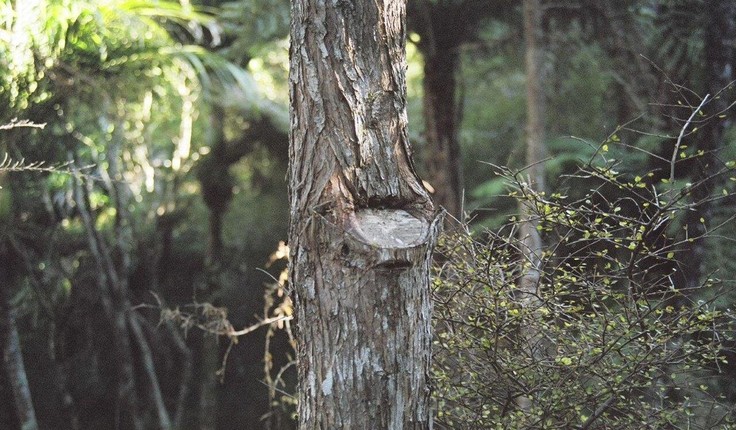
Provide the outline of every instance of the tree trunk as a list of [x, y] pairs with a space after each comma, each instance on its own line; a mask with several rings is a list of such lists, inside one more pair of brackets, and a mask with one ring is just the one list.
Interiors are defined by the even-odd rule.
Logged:
[[712, 176], [722, 167], [716, 153], [723, 147], [723, 136], [728, 120], [719, 118], [719, 114], [728, 114], [727, 109], [732, 100], [727, 91], [720, 92], [733, 84], [736, 50], [732, 42], [736, 37], [736, 4], [728, 0], [718, 0], [708, 7], [708, 17], [705, 38], [706, 75], [708, 84], [707, 91], [713, 98], [704, 109], [706, 116], [711, 118], [705, 125], [701, 126], [696, 136], [698, 149], [704, 151], [702, 156], [697, 157], [695, 165], [691, 167], [695, 171], [692, 183], [696, 184], [692, 190], [693, 210], [687, 211], [685, 220], [688, 237], [692, 239], [683, 255], [685, 291], [695, 291], [701, 286], [707, 252], [705, 236], [712, 217], [712, 195], [720, 180]]
[[427, 429], [431, 426], [429, 384], [431, 307], [429, 285], [430, 258], [441, 221], [413, 168], [406, 127], [405, 1], [399, 0], [328, 2], [321, 0], [292, 0], [290, 85], [291, 89], [290, 184], [291, 221], [290, 230], [290, 283], [294, 291], [298, 320], [299, 416], [301, 429]]
[[[539, 47], [541, 27], [541, 9], [540, 0], [524, 0], [523, 7], [526, 52], [525, 61], [527, 98], [526, 161], [527, 167], [524, 173], [527, 180], [524, 185], [531, 194], [543, 191], [545, 186], [544, 157], [544, 95], [542, 84]], [[537, 229], [538, 224], [533, 197], [528, 200], [521, 200], [520, 205], [521, 218], [519, 226], [520, 247], [524, 266], [519, 285], [520, 296], [528, 312], [534, 313], [540, 302], [538, 289], [541, 273], [542, 243], [541, 235]], [[522, 327], [522, 339], [528, 351], [529, 359], [537, 360], [543, 352], [541, 334]], [[529, 410], [532, 405], [531, 399], [524, 395], [517, 398], [517, 404], [524, 410]]]
[[460, 50], [463, 44], [476, 38], [481, 22], [488, 18], [501, 16], [504, 10], [512, 9], [514, 2], [506, 0], [467, 0], [445, 1], [409, 0], [411, 27], [421, 38], [418, 47], [424, 58], [423, 103], [426, 144], [423, 157], [428, 174], [428, 179], [434, 190], [434, 202], [459, 220], [463, 221], [463, 189], [464, 183], [459, 133], [462, 111], [459, 105], [457, 77], [460, 64]]
[[205, 262], [208, 272], [218, 271], [222, 269], [222, 264], [221, 260], [224, 247], [222, 236], [222, 227], [224, 215], [233, 196], [232, 183], [230, 176], [229, 169], [232, 163], [228, 161], [227, 148], [224, 133], [224, 124], [225, 110], [217, 104], [212, 104], [209, 119], [210, 125], [209, 134], [207, 139], [212, 152], [203, 164], [202, 171], [198, 174], [202, 189], [202, 195], [209, 212], [209, 229], [208, 244], [205, 257]]
[[[539, 43], [541, 27], [541, 8], [539, 0], [525, 0], [523, 4], [524, 16], [524, 28], [526, 44], [526, 78], [527, 98], [526, 161], [527, 167], [523, 174], [527, 179], [526, 184], [532, 192], [542, 192], [545, 187], [544, 166], [542, 162], [545, 156], [544, 141], [544, 92], [542, 86], [540, 64]], [[531, 296], [536, 296], [539, 277], [539, 268], [542, 248], [542, 244], [531, 201], [521, 201], [521, 214], [520, 237], [522, 241], [522, 251], [528, 267], [521, 279], [521, 291]]]
[[446, 49], [426, 49], [422, 51], [425, 59], [423, 88], [424, 89], [423, 111], [425, 115], [427, 167], [429, 181], [435, 190], [434, 197], [436, 203], [446, 209], [448, 213], [462, 221], [462, 193], [463, 185], [462, 164], [458, 134], [456, 95], [456, 74], [459, 62], [458, 47], [452, 46]]
[[138, 391], [136, 385], [134, 358], [126, 315], [130, 310], [129, 293], [126, 276], [120, 276], [127, 270], [115, 262], [107, 242], [95, 227], [95, 220], [89, 204], [90, 184], [75, 177], [74, 197], [86, 234], [90, 253], [94, 259], [98, 272], [96, 280], [100, 303], [110, 328], [111, 343], [117, 358], [115, 369], [116, 375], [116, 388], [115, 421], [117, 426], [139, 430], [143, 430], [143, 420], [139, 413]]
[[[0, 371], [5, 374], [13, 404], [9, 409], [15, 411], [17, 422], [21, 430], [37, 430], [39, 426], [36, 418], [21, 348], [20, 339], [16, 322], [16, 313], [11, 300], [11, 285], [15, 280], [17, 262], [13, 261], [10, 243], [7, 235], [15, 221], [13, 214], [14, 208], [8, 172], [0, 170], [0, 352], [2, 360], [0, 364]], [[15, 141], [11, 131], [4, 130], [2, 135], [8, 139], [0, 139], [0, 150], [4, 155], [8, 154], [9, 142]], [[24, 6], [30, 8], [39, 6], [37, 2], [29, 2]]]
[[[209, 232], [204, 264], [207, 275], [207, 289], [198, 293], [198, 300], [209, 302], [222, 288], [222, 275], [225, 268], [223, 262], [224, 244], [222, 234], [224, 217], [233, 196], [232, 183], [229, 170], [232, 163], [228, 161], [227, 147], [224, 132], [225, 109], [214, 102], [211, 106], [209, 135], [207, 140], [212, 151], [203, 162], [198, 176], [202, 187], [202, 196], [209, 210]], [[199, 333], [195, 342], [195, 352], [198, 356], [197, 378], [198, 405], [197, 422], [201, 430], [215, 430], [217, 423], [218, 402], [217, 398], [218, 380], [217, 371], [219, 367], [220, 351], [217, 335], [209, 333]]]
[[39, 428], [36, 418], [29, 385], [26, 375], [15, 318], [15, 311], [11, 305], [9, 296], [10, 280], [9, 268], [11, 264], [7, 255], [4, 251], [0, 256], [0, 345], [2, 349], [2, 362], [11, 390], [18, 422], [21, 430], [35, 430]]
[[526, 50], [525, 55], [526, 81], [526, 106], [527, 110], [526, 141], [526, 161], [527, 167], [526, 172], [529, 178], [529, 185], [536, 191], [543, 191], [545, 187], [545, 170], [542, 162], [545, 156], [545, 147], [544, 143], [545, 135], [544, 115], [545, 107], [544, 91], [542, 85], [541, 55], [540, 46], [542, 27], [542, 12], [540, 0], [524, 0], [523, 6], [524, 18], [524, 29]]

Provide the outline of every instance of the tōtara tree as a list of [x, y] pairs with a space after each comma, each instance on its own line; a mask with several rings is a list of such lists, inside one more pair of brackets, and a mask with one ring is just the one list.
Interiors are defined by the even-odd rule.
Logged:
[[321, 0], [292, 0], [290, 83], [291, 90], [290, 187], [291, 223], [289, 236], [291, 257], [290, 282], [294, 292], [298, 323], [299, 413], [301, 429], [334, 428], [429, 429], [431, 419], [428, 380], [431, 338], [430, 329], [431, 306], [428, 287], [430, 256], [440, 224], [432, 203], [413, 167], [406, 126], [405, 0], [387, 0], [326, 3]]

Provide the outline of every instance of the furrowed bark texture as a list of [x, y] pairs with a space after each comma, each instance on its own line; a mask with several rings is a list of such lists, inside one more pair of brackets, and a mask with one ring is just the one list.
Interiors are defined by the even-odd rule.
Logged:
[[430, 425], [430, 396], [428, 385], [431, 337], [430, 328], [429, 266], [431, 253], [441, 222], [412, 165], [406, 127], [405, 46], [405, 0], [348, 1], [292, 0], [290, 85], [291, 89], [290, 181], [291, 220], [289, 241], [291, 253], [290, 282], [294, 292], [298, 320], [299, 410], [300, 429], [428, 429]]

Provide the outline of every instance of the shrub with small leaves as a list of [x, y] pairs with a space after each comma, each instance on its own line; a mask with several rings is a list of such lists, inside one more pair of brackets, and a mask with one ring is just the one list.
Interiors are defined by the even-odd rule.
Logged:
[[[697, 288], [685, 288], [679, 280], [688, 243], [715, 234], [714, 228], [701, 237], [688, 236], [679, 220], [696, 205], [690, 193], [699, 184], [676, 184], [655, 180], [653, 173], [619, 173], [617, 163], [604, 157], [615, 142], [607, 142], [599, 148], [598, 157], [567, 179], [577, 183], [571, 189], [588, 189], [577, 197], [537, 194], [524, 185], [521, 174], [501, 170], [512, 190], [510, 195], [531, 206], [545, 243], [536, 298], [530, 300], [519, 289], [519, 279], [526, 269], [515, 219], [499, 230], [472, 233], [467, 230], [444, 235], [438, 247], [439, 261], [433, 287], [435, 301], [434, 392], [437, 404], [436, 427], [442, 429], [626, 429], [732, 428], [736, 420], [732, 399], [723, 387], [733, 369], [728, 361], [734, 342], [734, 313], [722, 298], [734, 284], [708, 276]], [[718, 174], [734, 176], [726, 163]], [[732, 195], [733, 189], [724, 188], [723, 194]]]

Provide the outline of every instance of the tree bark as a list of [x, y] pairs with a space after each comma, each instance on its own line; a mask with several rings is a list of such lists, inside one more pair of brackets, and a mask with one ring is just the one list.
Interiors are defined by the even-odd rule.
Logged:
[[413, 168], [406, 127], [405, 1], [399, 0], [328, 2], [321, 0], [292, 0], [290, 71], [291, 105], [290, 168], [290, 284], [293, 288], [298, 322], [299, 413], [300, 429], [429, 429], [431, 424], [429, 381], [431, 304], [429, 293], [430, 258], [441, 220]]

